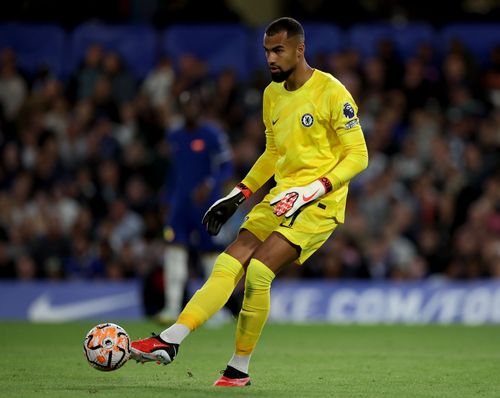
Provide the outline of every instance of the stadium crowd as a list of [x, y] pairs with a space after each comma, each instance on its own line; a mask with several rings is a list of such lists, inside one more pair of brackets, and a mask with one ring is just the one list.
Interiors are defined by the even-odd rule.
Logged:
[[[0, 277], [27, 280], [38, 278], [56, 279], [101, 278], [116, 279], [140, 277], [161, 264], [164, 245], [162, 229], [166, 212], [163, 189], [169, 165], [169, 150], [165, 142], [165, 131], [182, 123], [176, 100], [182, 91], [196, 85], [203, 89], [205, 118], [223, 128], [231, 143], [235, 173], [227, 188], [240, 181], [264, 148], [264, 128], [261, 119], [261, 94], [269, 79], [267, 71], [257, 71], [245, 82], [232, 69], [210, 77], [206, 64], [189, 53], [176, 62], [163, 57], [142, 81], [137, 81], [117, 53], [107, 52], [97, 44], [89, 47], [80, 67], [66, 80], [60, 80], [44, 67], [34, 76], [29, 76], [16, 65], [16, 54], [7, 48], [0, 51]], [[374, 58], [363, 61], [355, 48], [308, 59], [311, 65], [331, 73], [345, 84], [356, 100], [370, 155], [370, 167], [351, 183], [345, 225], [302, 267], [291, 267], [282, 278], [358, 278], [412, 280], [433, 277], [464, 279], [500, 276], [500, 47], [493, 49], [488, 63], [478, 63], [458, 41], [441, 58], [432, 46], [425, 43], [404, 63], [389, 41], [385, 41]], [[248, 209], [260, 198], [256, 194]]]

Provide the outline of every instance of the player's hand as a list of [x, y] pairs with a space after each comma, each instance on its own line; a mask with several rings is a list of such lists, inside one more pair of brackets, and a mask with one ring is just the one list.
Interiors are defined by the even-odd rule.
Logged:
[[206, 227], [209, 234], [213, 236], [218, 234], [222, 226], [235, 212], [241, 203], [247, 199], [252, 193], [248, 187], [241, 183], [240, 183], [225, 197], [216, 201], [208, 210], [203, 217], [202, 222]]
[[312, 202], [331, 190], [332, 186], [330, 182], [325, 176], [319, 179], [306, 186], [298, 187], [294, 187], [286, 190], [277, 195], [270, 201], [270, 205], [275, 207], [273, 211], [277, 216], [285, 215], [286, 218], [290, 217], [298, 211], [302, 207]]

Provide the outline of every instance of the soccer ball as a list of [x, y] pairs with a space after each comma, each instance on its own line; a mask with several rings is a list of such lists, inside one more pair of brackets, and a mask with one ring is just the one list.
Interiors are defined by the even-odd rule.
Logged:
[[118, 369], [126, 363], [130, 356], [130, 340], [128, 334], [123, 328], [116, 324], [110, 323], [103, 323], [95, 326], [88, 332], [84, 340], [83, 347], [85, 356], [89, 364], [94, 368], [101, 371], [110, 371]]

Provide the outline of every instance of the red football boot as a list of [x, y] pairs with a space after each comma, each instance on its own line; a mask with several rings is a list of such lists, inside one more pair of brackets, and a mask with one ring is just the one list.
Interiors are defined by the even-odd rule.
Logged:
[[153, 361], [162, 364], [166, 365], [172, 362], [175, 358], [179, 350], [179, 345], [177, 344], [169, 343], [163, 340], [160, 336], [153, 334], [153, 336], [148, 338], [131, 342], [131, 358], [132, 358], [141, 363]]
[[229, 387], [242, 387], [251, 385], [250, 377], [246, 374], [228, 365], [223, 374], [219, 379], [215, 381], [214, 386]]

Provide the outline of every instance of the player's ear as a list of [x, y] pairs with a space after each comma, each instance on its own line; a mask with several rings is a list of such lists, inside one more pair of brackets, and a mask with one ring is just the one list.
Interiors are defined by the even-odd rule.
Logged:
[[305, 45], [304, 41], [300, 41], [297, 45], [297, 55], [302, 56], [304, 56], [305, 50]]

